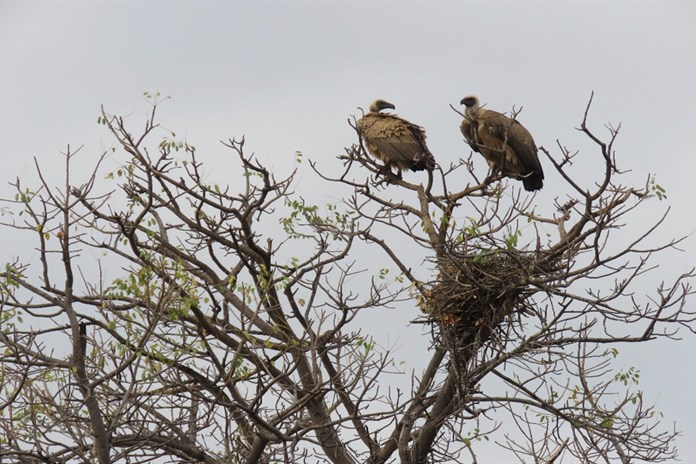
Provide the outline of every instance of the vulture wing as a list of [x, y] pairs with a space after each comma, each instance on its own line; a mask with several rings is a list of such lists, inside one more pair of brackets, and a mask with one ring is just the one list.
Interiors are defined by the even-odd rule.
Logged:
[[461, 131], [464, 136], [466, 141], [475, 152], [480, 152], [479, 143], [476, 136], [477, 132], [475, 128], [476, 122], [471, 121], [465, 117], [462, 121], [460, 127]]
[[542, 167], [538, 157], [536, 145], [530, 133], [516, 120], [494, 111], [488, 110], [480, 117], [479, 134], [483, 145], [498, 150], [506, 148], [505, 152], [504, 169], [505, 173], [520, 178], [526, 190], [530, 191], [542, 188], [544, 176]]
[[358, 121], [358, 128], [370, 152], [389, 166], [395, 166], [400, 169], [410, 169], [415, 171], [434, 168], [434, 157], [429, 151], [425, 143], [425, 134], [423, 128], [391, 114], [371, 113], [366, 115]]

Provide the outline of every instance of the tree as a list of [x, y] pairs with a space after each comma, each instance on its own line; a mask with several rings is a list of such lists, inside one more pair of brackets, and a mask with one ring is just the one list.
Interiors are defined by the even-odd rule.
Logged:
[[[616, 371], [611, 362], [622, 343], [641, 343], [673, 337], [679, 328], [694, 332], [694, 314], [686, 306], [694, 271], [679, 275], [644, 296], [634, 288], [662, 251], [676, 246], [678, 239], [653, 248], [643, 245], [665, 217], [627, 242], [624, 226], [650, 198], [664, 198], [664, 190], [650, 178], [643, 189], [622, 186], [613, 148], [619, 129], [610, 127], [607, 143], [588, 128], [589, 103], [580, 128], [594, 145], [596, 164], [604, 170], [592, 187], [574, 181], [570, 164], [575, 155], [559, 143], [555, 154], [544, 148], [546, 169], [555, 168], [567, 185], [551, 214], [534, 211], [530, 197], [496, 176], [478, 181], [470, 159], [436, 169], [422, 186], [383, 172], [358, 142], [346, 150], [342, 175], [331, 177], [309, 163], [322, 183], [351, 189], [341, 204], [314, 205], [293, 192], [297, 170], [280, 179], [246, 152], [244, 139], [222, 142], [237, 160], [239, 176], [228, 185], [208, 184], [196, 149], [159, 126], [155, 118], [160, 96], [145, 94], [152, 110], [142, 133], [133, 133], [122, 118], [103, 111], [98, 121], [115, 137], [114, 151], [127, 160], [104, 177], [105, 153], [85, 183], [71, 180], [78, 151], [65, 151], [65, 185], [52, 187], [37, 162], [38, 188], [27, 188], [17, 179], [15, 199], [6, 201], [3, 225], [35, 240], [36, 259], [9, 262], [2, 273], [0, 461], [5, 462], [126, 462], [273, 463], [277, 462], [408, 463], [477, 461], [478, 441], [492, 439], [524, 461], [551, 463], [560, 456], [582, 462], [658, 462], [674, 458], [675, 431], [665, 430], [637, 387], [638, 370]], [[360, 314], [397, 304], [412, 309], [414, 322], [424, 325], [432, 347], [426, 369], [411, 372], [411, 386], [393, 390], [382, 386], [396, 369], [392, 353], [374, 346], [375, 328], [357, 324]], [[473, 178], [463, 189], [451, 187]]]

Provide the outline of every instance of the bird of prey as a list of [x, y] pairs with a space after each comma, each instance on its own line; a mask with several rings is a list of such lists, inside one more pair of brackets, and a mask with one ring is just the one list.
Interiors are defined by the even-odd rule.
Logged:
[[466, 106], [463, 120], [460, 129], [466, 140], [473, 150], [480, 153], [486, 160], [491, 170], [498, 171], [504, 175], [522, 181], [525, 190], [530, 191], [540, 190], [543, 186], [544, 174], [539, 160], [535, 143], [531, 135], [525, 127], [516, 120], [498, 112], [481, 107], [478, 98], [474, 96], [467, 96], [461, 100], [461, 104]]
[[432, 171], [435, 167], [435, 160], [425, 143], [426, 136], [423, 128], [393, 114], [380, 112], [385, 109], [395, 109], [394, 105], [386, 101], [379, 99], [371, 103], [368, 113], [357, 121], [356, 127], [368, 151], [376, 158], [384, 162], [387, 169], [396, 167], [399, 173], [403, 170], [408, 169], [415, 171], [425, 170]]

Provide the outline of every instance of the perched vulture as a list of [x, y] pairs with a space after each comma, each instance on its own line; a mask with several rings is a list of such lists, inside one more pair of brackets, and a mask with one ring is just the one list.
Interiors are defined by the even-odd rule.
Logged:
[[400, 171], [407, 169], [414, 171], [427, 170], [432, 171], [435, 166], [435, 160], [426, 145], [425, 140], [426, 136], [423, 128], [393, 114], [381, 113], [383, 109], [395, 109], [394, 105], [383, 100], [379, 99], [371, 103], [368, 113], [357, 121], [357, 128], [367, 149], [374, 157], [383, 161], [389, 170], [393, 166]]
[[481, 153], [492, 170], [500, 172], [504, 175], [522, 181], [526, 191], [533, 191], [541, 189], [543, 185], [544, 174], [537, 153], [537, 148], [531, 134], [515, 119], [510, 118], [500, 113], [480, 107], [479, 101], [476, 96], [467, 96], [461, 100], [461, 104], [466, 106], [464, 117], [460, 127], [467, 142], [474, 151]]

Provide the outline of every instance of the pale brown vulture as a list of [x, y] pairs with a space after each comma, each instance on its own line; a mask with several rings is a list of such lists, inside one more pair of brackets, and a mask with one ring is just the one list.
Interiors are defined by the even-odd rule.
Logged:
[[395, 109], [394, 105], [383, 100], [379, 99], [371, 103], [368, 113], [358, 120], [356, 126], [368, 151], [376, 158], [383, 161], [389, 170], [393, 166], [400, 171], [407, 169], [414, 171], [426, 170], [431, 171], [435, 168], [435, 160], [426, 145], [425, 140], [426, 136], [423, 128], [393, 114], [381, 113], [383, 109]]
[[525, 190], [532, 191], [541, 189], [543, 185], [544, 174], [537, 153], [537, 148], [531, 134], [516, 119], [510, 118], [503, 114], [481, 107], [478, 98], [474, 96], [467, 96], [461, 100], [461, 104], [466, 106], [464, 117], [460, 127], [467, 142], [474, 151], [481, 153], [493, 171], [499, 171], [504, 175], [522, 181]]

